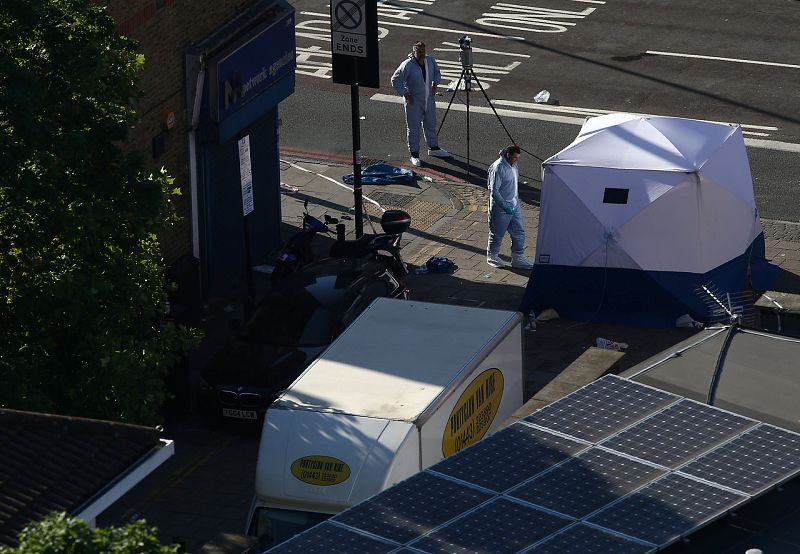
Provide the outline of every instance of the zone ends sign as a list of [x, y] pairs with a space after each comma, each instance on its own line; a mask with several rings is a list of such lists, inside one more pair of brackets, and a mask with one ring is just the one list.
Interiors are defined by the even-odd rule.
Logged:
[[379, 89], [378, 33], [377, 10], [377, 0], [331, 0], [330, 5], [331, 45], [333, 76], [333, 83], [365, 86]]

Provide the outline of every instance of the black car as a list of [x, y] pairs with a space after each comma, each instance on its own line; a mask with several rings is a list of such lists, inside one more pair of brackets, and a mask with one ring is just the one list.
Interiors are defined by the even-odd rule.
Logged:
[[404, 281], [379, 261], [362, 259], [326, 259], [305, 266], [284, 281], [255, 306], [252, 314], [239, 331], [235, 340], [215, 358], [203, 372], [199, 390], [201, 406], [206, 413], [228, 421], [261, 420], [266, 409], [345, 328], [377, 297], [405, 297]]

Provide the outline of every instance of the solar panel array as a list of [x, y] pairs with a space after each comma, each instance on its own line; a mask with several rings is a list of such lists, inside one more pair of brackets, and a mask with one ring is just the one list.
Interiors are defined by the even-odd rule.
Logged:
[[279, 553], [389, 552], [394, 553], [603, 553], [640, 554], [661, 549], [748, 501], [800, 473], [800, 435], [615, 376], [606, 376], [539, 410], [522, 420], [269, 551]]

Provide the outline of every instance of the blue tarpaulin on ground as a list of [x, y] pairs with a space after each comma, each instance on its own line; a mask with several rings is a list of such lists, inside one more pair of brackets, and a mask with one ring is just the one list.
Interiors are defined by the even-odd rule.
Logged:
[[[389, 184], [411, 184], [416, 182], [417, 176], [413, 171], [382, 163], [372, 165], [362, 170], [361, 183], [370, 185]], [[352, 185], [354, 181], [354, 174], [344, 175], [342, 179], [345, 184]]]

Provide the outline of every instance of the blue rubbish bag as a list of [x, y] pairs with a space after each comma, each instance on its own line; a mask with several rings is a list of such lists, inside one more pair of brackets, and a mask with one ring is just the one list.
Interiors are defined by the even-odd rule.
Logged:
[[[383, 163], [372, 165], [362, 170], [361, 183], [370, 185], [389, 184], [411, 184], [416, 182], [417, 176], [413, 171]], [[352, 185], [354, 181], [354, 174], [344, 175], [342, 179], [345, 184]]]
[[457, 270], [458, 266], [453, 261], [446, 257], [431, 256], [425, 265], [428, 273], [451, 273]]

